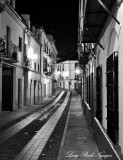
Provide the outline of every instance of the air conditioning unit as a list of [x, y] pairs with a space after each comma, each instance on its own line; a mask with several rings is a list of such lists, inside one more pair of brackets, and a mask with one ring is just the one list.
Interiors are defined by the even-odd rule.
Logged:
[[12, 59], [17, 60], [18, 60], [18, 53], [14, 51], [14, 53], [13, 51], [11, 57], [12, 55]]

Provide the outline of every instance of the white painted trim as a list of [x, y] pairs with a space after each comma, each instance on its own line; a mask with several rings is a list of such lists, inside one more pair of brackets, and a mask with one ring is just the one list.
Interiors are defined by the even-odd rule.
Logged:
[[121, 160], [119, 156], [115, 150], [113, 146], [111, 141], [106, 134], [103, 129], [96, 117], [94, 117], [95, 120], [100, 128], [104, 135], [111, 147], [118, 159], [119, 160]]

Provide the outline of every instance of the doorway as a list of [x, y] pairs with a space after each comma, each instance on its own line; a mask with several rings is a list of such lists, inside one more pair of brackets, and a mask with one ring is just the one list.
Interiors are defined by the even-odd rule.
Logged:
[[36, 82], [38, 81], [34, 80], [34, 104], [36, 104]]
[[5, 111], [12, 111], [13, 109], [13, 69], [11, 67], [3, 66], [2, 71], [2, 110]]
[[18, 79], [18, 108], [21, 108], [22, 106], [22, 79]]

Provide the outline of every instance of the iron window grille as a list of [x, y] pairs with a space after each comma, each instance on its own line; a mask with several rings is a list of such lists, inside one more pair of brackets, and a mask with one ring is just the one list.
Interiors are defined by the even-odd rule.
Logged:
[[102, 67], [100, 64], [96, 69], [96, 116], [100, 123], [101, 122], [102, 124]]
[[118, 56], [117, 52], [112, 53], [107, 59], [106, 66], [107, 67], [106, 69], [107, 73], [106, 71], [107, 85], [107, 132], [110, 138], [114, 144], [117, 144], [118, 142], [119, 123], [119, 117], [118, 100]]

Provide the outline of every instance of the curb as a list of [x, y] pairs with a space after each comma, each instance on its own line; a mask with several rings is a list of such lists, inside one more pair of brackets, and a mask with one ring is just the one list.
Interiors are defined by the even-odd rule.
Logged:
[[[61, 160], [61, 156], [63, 148], [64, 142], [65, 142], [65, 138], [67, 130], [69, 118], [71, 109], [71, 104], [70, 106], [67, 118], [65, 128], [63, 134], [63, 135], [59, 149], [57, 160]], [[73, 94], [73, 93], [72, 92], [72, 94]], [[72, 97], [71, 98], [72, 100]]]

